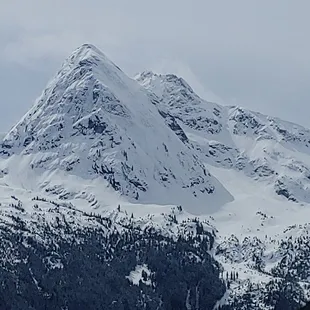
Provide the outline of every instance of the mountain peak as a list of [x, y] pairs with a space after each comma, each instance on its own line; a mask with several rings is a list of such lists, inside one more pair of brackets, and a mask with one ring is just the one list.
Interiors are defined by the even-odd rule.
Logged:
[[104, 67], [107, 69], [102, 71], [115, 71], [122, 72], [122, 70], [117, 66], [100, 50], [96, 46], [87, 43], [80, 46], [74, 50], [68, 58], [64, 62], [61, 70], [71, 69], [76, 68], [83, 68], [87, 67], [93, 69], [96, 67], [100, 67], [100, 71]]
[[173, 117], [163, 112], [152, 102], [150, 94], [135, 81], [131, 79], [93, 45], [84, 44], [72, 53], [33, 107], [7, 135], [0, 146], [0, 154], [10, 159], [15, 156], [28, 159], [31, 173], [37, 175], [45, 174], [49, 177], [40, 184], [46, 191], [50, 191], [50, 176], [57, 171], [85, 180], [97, 180], [114, 191], [130, 200], [146, 203], [173, 204], [182, 204], [189, 207], [195, 213], [203, 212], [206, 199], [212, 207], [216, 207], [227, 201], [231, 201], [232, 197], [224, 187], [206, 171], [204, 165], [194, 151], [184, 144], [176, 132], [180, 129]]
[[190, 86], [183, 78], [171, 73], [167, 74], [161, 74], [155, 73], [152, 71], [144, 71], [141, 73], [136, 75], [135, 78], [141, 85], [145, 87], [149, 87], [150, 85], [155, 84], [159, 85], [160, 84], [165, 85], [170, 88], [171, 86], [176, 87], [182, 88], [187, 90], [191, 93], [194, 93], [193, 89]]
[[90, 43], [85, 43], [83, 44], [76, 49], [77, 50], [88, 50], [88, 51], [90, 50], [95, 52], [99, 54], [103, 54], [101, 50], [100, 50], [94, 45]]
[[112, 63], [106, 56], [106, 55], [95, 46], [91, 44], [83, 44], [74, 50], [71, 54], [67, 59], [64, 64], [77, 64], [82, 61], [88, 60], [90, 61], [94, 61], [94, 63], [99, 62], [107, 63], [112, 64]]

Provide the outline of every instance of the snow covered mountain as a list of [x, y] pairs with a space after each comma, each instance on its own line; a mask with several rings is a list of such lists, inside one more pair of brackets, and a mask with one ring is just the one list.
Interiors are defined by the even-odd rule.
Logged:
[[14, 309], [85, 309], [92, 303], [94, 309], [144, 309], [151, 309], [296, 309], [310, 298], [309, 232], [310, 228], [310, 130], [300, 126], [238, 107], [228, 107], [205, 101], [180, 77], [144, 72], [131, 79], [93, 45], [85, 44], [72, 53], [29, 111], [0, 141], [0, 252], [2, 272], [0, 278], [9, 295], [0, 293], [0, 308], [8, 307], [10, 300], [14, 300]]
[[[194, 152], [189, 149], [167, 125], [175, 123], [173, 117], [159, 110], [152, 102], [152, 97], [133, 80], [128, 77], [114, 64], [92, 45], [84, 45], [75, 51], [65, 62], [63, 66], [28, 113], [22, 119], [4, 138], [0, 152], [2, 156], [8, 158], [7, 169], [29, 170], [33, 180], [35, 174], [39, 175], [44, 174], [45, 178], [39, 180], [39, 186], [46, 191], [53, 191], [56, 186], [59, 191], [59, 184], [50, 181], [50, 174], [59, 170], [83, 179], [104, 179], [109, 187], [131, 201], [138, 201], [142, 203], [171, 204], [183, 204], [194, 212], [204, 212], [209, 207], [215, 208], [233, 199], [230, 195], [216, 179], [210, 175]], [[72, 198], [81, 194], [72, 192]], [[20, 156], [26, 160], [20, 161]]]
[[310, 130], [298, 125], [238, 107], [224, 107], [201, 99], [182, 78], [172, 75], [160, 75], [149, 72], [144, 72], [136, 76], [138, 82], [159, 97], [161, 105], [167, 108], [172, 115], [176, 118], [187, 136], [193, 144], [201, 153], [208, 164], [215, 166], [235, 169], [256, 180], [264, 182], [273, 191], [289, 200], [310, 203]]

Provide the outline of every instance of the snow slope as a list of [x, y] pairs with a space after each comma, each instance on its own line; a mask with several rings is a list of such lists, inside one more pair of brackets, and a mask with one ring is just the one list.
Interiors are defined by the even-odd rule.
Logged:
[[[232, 202], [227, 204], [218, 212], [212, 215], [212, 223], [219, 231], [215, 254], [227, 273], [230, 280], [230, 273], [238, 273], [238, 279], [231, 280], [231, 286], [225, 300], [231, 304], [234, 300], [242, 300], [246, 296], [251, 295], [253, 309], [274, 309], [273, 305], [267, 305], [265, 296], [283, 291], [286, 295], [284, 287], [292, 287], [293, 300], [299, 305], [310, 299], [310, 266], [308, 258], [310, 254], [309, 242], [310, 222], [310, 204], [300, 204], [272, 194], [268, 187], [261, 186], [260, 182], [251, 179], [240, 172], [234, 170], [209, 166], [210, 170], [227, 188], [236, 199]], [[236, 309], [246, 309], [249, 305], [244, 308], [237, 301], [235, 305]]]

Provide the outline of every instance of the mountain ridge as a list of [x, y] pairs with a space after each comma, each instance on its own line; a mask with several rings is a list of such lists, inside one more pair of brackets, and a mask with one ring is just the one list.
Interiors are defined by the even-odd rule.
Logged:
[[[159, 97], [161, 104], [166, 107], [177, 120], [188, 137], [209, 164], [242, 170], [247, 175], [264, 181], [271, 180], [274, 193], [295, 201], [310, 202], [308, 177], [310, 169], [310, 162], [308, 157], [310, 153], [310, 130], [299, 125], [236, 106], [223, 106], [203, 100], [176, 76], [155, 74], [149, 71], [136, 76], [137, 81]], [[294, 149], [301, 154], [294, 154]], [[293, 186], [295, 194], [290, 190]], [[307, 156], [305, 161], [303, 154]]]

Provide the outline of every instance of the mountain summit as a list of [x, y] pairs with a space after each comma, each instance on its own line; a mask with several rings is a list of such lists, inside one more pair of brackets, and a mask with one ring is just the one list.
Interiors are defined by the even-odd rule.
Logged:
[[178, 135], [183, 134], [174, 118], [168, 113], [158, 109], [155, 97], [151, 95], [135, 81], [127, 76], [102, 53], [94, 46], [87, 44], [75, 50], [67, 59], [60, 70], [50, 82], [39, 99], [31, 109], [4, 138], [1, 149], [2, 156], [14, 159], [18, 156], [27, 157], [28, 166], [17, 164], [21, 170], [30, 169], [32, 174], [45, 175], [45, 179], [40, 178], [39, 186], [50, 192], [51, 187], [60, 186], [49, 176], [59, 170], [85, 180], [99, 179], [105, 184], [101, 185], [113, 190], [125, 199], [147, 203], [166, 204], [182, 204], [195, 213], [202, 213], [217, 207], [233, 199], [224, 188], [206, 169], [192, 148], [181, 141]]

